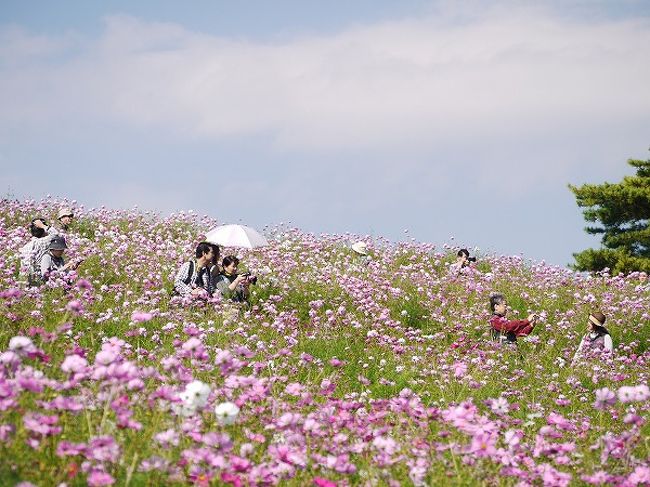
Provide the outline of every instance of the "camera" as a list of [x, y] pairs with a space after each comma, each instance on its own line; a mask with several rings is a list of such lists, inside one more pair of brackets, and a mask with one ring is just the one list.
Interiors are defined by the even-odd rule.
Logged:
[[250, 271], [246, 273], [244, 273], [243, 276], [249, 283], [255, 285], [257, 281], [257, 276], [251, 275]]
[[468, 256], [467, 261], [472, 262], [476, 262], [477, 260], [477, 258], [475, 257], [469, 257]]

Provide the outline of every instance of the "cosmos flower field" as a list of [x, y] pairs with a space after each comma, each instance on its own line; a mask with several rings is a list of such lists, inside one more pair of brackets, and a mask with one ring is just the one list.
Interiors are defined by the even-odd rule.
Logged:
[[[76, 219], [65, 256], [86, 258], [74, 275], [50, 281], [41, 288], [25, 288], [18, 277], [18, 250], [29, 240], [28, 227], [31, 218], [41, 215], [52, 221], [62, 201], [50, 200], [0, 202], [0, 477], [2, 485], [70, 486], [247, 485], [520, 485], [650, 485], [650, 390], [650, 291], [642, 276], [587, 275], [515, 257], [480, 254], [476, 268], [450, 273], [456, 249], [415, 242], [391, 243], [379, 238], [365, 238], [372, 258], [367, 265], [348, 248], [357, 235], [312, 235], [281, 225], [264, 229], [272, 245], [256, 250], [224, 249], [241, 257], [243, 267], [259, 276], [247, 310], [217, 298], [187, 302], [170, 295], [172, 276], [216, 220], [185, 211], [165, 218], [146, 212], [75, 207]], [[540, 311], [543, 322], [515, 349], [490, 342], [488, 297], [493, 291], [506, 294], [513, 318]], [[615, 353], [571, 361], [586, 327], [588, 311], [600, 308], [606, 315]]]

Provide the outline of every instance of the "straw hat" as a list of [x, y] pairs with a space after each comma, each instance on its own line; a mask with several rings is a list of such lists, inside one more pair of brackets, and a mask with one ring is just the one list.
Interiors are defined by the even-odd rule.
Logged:
[[365, 242], [361, 241], [355, 243], [351, 246], [352, 250], [358, 254], [363, 255], [368, 255], [367, 250], [367, 246]]
[[64, 207], [59, 210], [57, 217], [59, 220], [64, 217], [67, 216], [73, 217], [75, 215], [74, 214], [71, 208], [67, 207]]

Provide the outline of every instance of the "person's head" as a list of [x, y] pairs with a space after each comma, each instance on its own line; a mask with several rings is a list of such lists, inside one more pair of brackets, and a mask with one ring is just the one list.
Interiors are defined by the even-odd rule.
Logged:
[[62, 226], [67, 228], [71, 223], [73, 221], [74, 215], [73, 211], [69, 207], [65, 207], [60, 209], [57, 215], [57, 219], [58, 219]]
[[32, 220], [30, 226], [30, 231], [31, 235], [37, 238], [41, 238], [45, 236], [46, 233], [44, 229], [40, 227], [36, 226], [35, 222], [40, 221], [44, 223], [45, 225], [45, 221], [41, 218], [40, 217]]
[[589, 322], [589, 329], [592, 331], [603, 332], [608, 333], [604, 326], [606, 320], [606, 316], [602, 312], [597, 310], [590, 313], [588, 318]]
[[500, 315], [505, 315], [507, 310], [507, 303], [506, 299], [504, 295], [499, 293], [490, 295], [490, 308], [493, 313]]
[[212, 260], [213, 256], [213, 249], [209, 243], [205, 242], [202, 242], [198, 244], [195, 252], [196, 258], [202, 260], [206, 263], [208, 263]]
[[231, 275], [236, 273], [239, 262], [238, 258], [232, 255], [229, 255], [223, 258], [222, 265], [223, 269], [225, 273]]
[[217, 244], [209, 243], [210, 247], [212, 248], [213, 254], [211, 262], [211, 265], [217, 265], [219, 264], [220, 252], [220, 248]]
[[67, 247], [67, 245], [64, 237], [59, 235], [55, 235], [51, 240], [48, 247], [49, 251], [56, 257], [61, 257]]
[[468, 250], [463, 248], [464, 249], [460, 249], [457, 253], [457, 262], [462, 263], [463, 267], [467, 266], [468, 265], [473, 262], [476, 262], [476, 257], [470, 257], [469, 251]]

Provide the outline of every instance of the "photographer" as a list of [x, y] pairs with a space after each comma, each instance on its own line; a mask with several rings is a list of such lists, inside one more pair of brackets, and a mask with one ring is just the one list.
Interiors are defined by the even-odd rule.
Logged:
[[457, 254], [456, 265], [462, 268], [468, 267], [472, 263], [477, 261], [476, 257], [470, 257], [468, 249], [460, 249]]
[[539, 318], [537, 314], [530, 314], [526, 320], [510, 320], [506, 319], [507, 307], [507, 302], [503, 294], [494, 294], [490, 296], [490, 307], [493, 314], [490, 320], [492, 338], [503, 343], [517, 343], [517, 337], [528, 336], [532, 331]]
[[452, 276], [456, 276], [462, 273], [463, 270], [470, 267], [470, 264], [476, 262], [476, 257], [470, 257], [468, 250], [463, 248], [457, 252], [457, 258], [455, 262], [449, 266], [448, 273]]
[[236, 302], [247, 302], [250, 295], [249, 286], [256, 283], [257, 278], [249, 273], [238, 275], [237, 270], [239, 263], [239, 259], [232, 255], [224, 257], [222, 264], [222, 272], [216, 277], [215, 286], [220, 292], [224, 298], [229, 298]]

